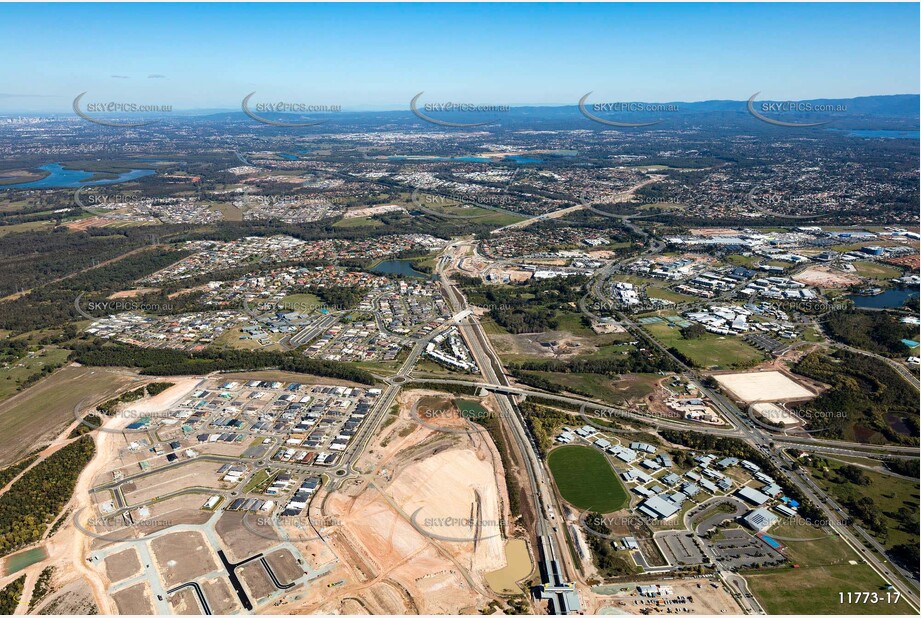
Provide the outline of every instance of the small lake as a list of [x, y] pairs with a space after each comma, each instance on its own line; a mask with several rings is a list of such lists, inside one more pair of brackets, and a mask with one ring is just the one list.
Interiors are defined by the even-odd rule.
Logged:
[[518, 164], [529, 164], [542, 163], [543, 160], [536, 158], [518, 155], [513, 155], [511, 156], [505, 156], [502, 160], [506, 162], [510, 162]]
[[507, 563], [505, 567], [499, 570], [486, 573], [484, 576], [490, 588], [500, 594], [520, 594], [521, 590], [517, 583], [529, 575], [533, 569], [528, 551], [527, 542], [523, 539], [515, 538], [508, 540], [505, 548]]
[[455, 399], [454, 403], [463, 418], [473, 420], [486, 418], [489, 414], [486, 408], [476, 401], [461, 399]]
[[408, 260], [387, 260], [380, 262], [370, 269], [373, 273], [388, 275], [401, 275], [405, 277], [427, 279], [431, 276], [416, 270]]
[[8, 557], [5, 564], [5, 575], [9, 575], [41, 561], [47, 558], [47, 553], [43, 547], [38, 547], [15, 554]]
[[297, 155], [289, 153], [277, 153], [277, 157], [278, 156], [283, 159], [290, 161], [296, 161], [300, 159]]
[[913, 296], [918, 296], [919, 290], [905, 287], [903, 288], [891, 288], [886, 290], [881, 294], [874, 296], [849, 295], [847, 298], [854, 302], [856, 307], [881, 309], [884, 308], [896, 308], [901, 307], [906, 300]]
[[78, 188], [84, 186], [97, 186], [114, 184], [133, 180], [154, 174], [156, 170], [146, 169], [134, 169], [120, 174], [115, 178], [91, 181], [87, 180], [94, 176], [96, 172], [66, 169], [60, 163], [46, 164], [38, 168], [50, 173], [40, 180], [8, 185], [0, 185], [0, 189], [32, 189], [55, 188]]

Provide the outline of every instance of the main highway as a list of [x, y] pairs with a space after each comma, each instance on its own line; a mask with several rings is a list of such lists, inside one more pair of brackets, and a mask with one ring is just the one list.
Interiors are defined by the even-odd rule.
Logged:
[[[494, 392], [498, 405], [500, 419], [513, 437], [528, 477], [530, 497], [533, 505], [537, 540], [544, 539], [551, 555], [544, 558], [549, 561], [555, 561], [570, 580], [578, 574], [567, 551], [560, 550], [565, 543], [561, 535], [565, 533], [564, 521], [560, 516], [546, 472], [542, 465], [539, 448], [527, 429], [523, 416], [512, 396], [503, 392]], [[475, 315], [471, 314], [459, 321], [458, 327], [487, 383], [509, 387], [509, 383], [498, 357]], [[436, 269], [446, 299], [456, 314], [465, 311], [468, 307], [466, 299], [451, 281], [446, 269], [453, 261], [450, 257], [452, 251], [460, 250], [459, 255], [464, 253], [465, 242], [456, 242], [445, 249], [450, 259], [439, 260]]]

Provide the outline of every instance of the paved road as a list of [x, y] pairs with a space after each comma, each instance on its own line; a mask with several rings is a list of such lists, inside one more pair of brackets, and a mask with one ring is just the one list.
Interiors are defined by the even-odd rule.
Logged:
[[[536, 522], [536, 535], [545, 539], [550, 554], [547, 558], [558, 563], [562, 572], [572, 578], [577, 574], [568, 552], [560, 550], [561, 542], [557, 532], [566, 528], [556, 524], [562, 520], [547, 478], [540, 461], [540, 451], [532, 436], [527, 431], [524, 419], [513, 398], [501, 393], [494, 393], [499, 407], [500, 418], [509, 430], [514, 439], [527, 473]], [[458, 327], [486, 381], [507, 386], [508, 382], [500, 361], [475, 315], [470, 315], [459, 322]], [[446, 298], [456, 314], [468, 308], [467, 302], [463, 295], [454, 285], [445, 271], [445, 267], [450, 267], [450, 262], [440, 261], [436, 270]], [[451, 243], [454, 248], [464, 243]]]

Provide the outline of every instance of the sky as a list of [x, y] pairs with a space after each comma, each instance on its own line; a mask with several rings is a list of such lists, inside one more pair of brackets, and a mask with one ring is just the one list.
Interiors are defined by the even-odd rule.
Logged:
[[253, 102], [286, 102], [310, 105], [340, 105], [345, 109], [408, 109], [409, 99], [424, 90], [426, 102], [520, 105], [573, 105], [590, 90], [594, 101], [695, 101], [717, 99], [745, 100], [757, 91], [760, 99], [791, 100], [919, 93], [919, 7], [918, 3], [727, 4], [52, 4], [0, 4], [0, 113], [68, 111], [75, 96], [87, 91], [84, 101], [112, 101], [187, 109], [239, 109], [243, 96], [256, 91]]

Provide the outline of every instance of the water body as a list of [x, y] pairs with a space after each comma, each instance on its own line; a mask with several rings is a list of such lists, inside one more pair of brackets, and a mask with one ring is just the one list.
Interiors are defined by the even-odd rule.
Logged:
[[499, 570], [490, 572], [484, 575], [489, 587], [499, 594], [517, 594], [521, 592], [521, 588], [517, 585], [518, 581], [528, 576], [533, 569], [528, 551], [527, 543], [524, 539], [514, 538], [508, 541], [505, 548], [507, 563], [505, 567]]
[[487, 417], [489, 413], [479, 402], [470, 400], [460, 399], [455, 399], [454, 402], [460, 413], [463, 418], [474, 420], [475, 419], [481, 419]]
[[115, 178], [91, 181], [87, 180], [94, 176], [96, 172], [66, 169], [59, 162], [40, 166], [39, 169], [50, 173], [46, 177], [36, 181], [0, 186], [0, 189], [32, 189], [55, 188], [76, 188], [86, 186], [95, 186], [115, 184], [129, 181], [154, 174], [156, 170], [148, 169], [134, 169], [120, 174]]
[[536, 158], [518, 155], [503, 157], [503, 161], [508, 162], [519, 164], [529, 164], [542, 163], [543, 160]]
[[425, 279], [429, 278], [429, 275], [414, 269], [410, 261], [406, 260], [388, 260], [380, 262], [371, 269], [371, 272], [386, 275], [402, 275], [406, 277]]
[[849, 130], [847, 134], [849, 137], [872, 138], [905, 139], [919, 139], [921, 132], [917, 131], [887, 130]]
[[283, 159], [291, 161], [296, 161], [300, 159], [297, 155], [289, 153], [277, 153], [277, 156], [281, 157]]
[[897, 308], [902, 306], [907, 299], [914, 296], [918, 296], [918, 290], [910, 288], [890, 288], [881, 294], [874, 296], [849, 295], [848, 298], [853, 301], [856, 307], [877, 309], [888, 308]]
[[47, 558], [47, 553], [43, 547], [38, 547], [15, 554], [7, 558], [5, 566], [5, 575], [9, 575], [41, 561]]

